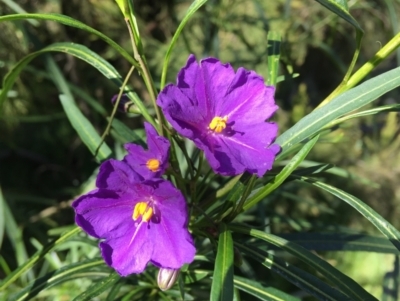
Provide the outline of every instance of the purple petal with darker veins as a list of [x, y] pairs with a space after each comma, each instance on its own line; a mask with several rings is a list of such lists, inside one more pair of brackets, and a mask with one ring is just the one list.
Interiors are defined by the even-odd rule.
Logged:
[[120, 195], [114, 191], [103, 189], [99, 189], [82, 196], [73, 202], [72, 206], [75, 210], [76, 215], [75, 218], [76, 223], [86, 232], [90, 235], [99, 238], [117, 237], [122, 235], [126, 232], [128, 228], [134, 226], [131, 217], [133, 210], [134, 204], [128, 195]]
[[[165, 171], [168, 166], [169, 150], [170, 145], [169, 140], [159, 135], [151, 124], [146, 122], [145, 127], [147, 138], [148, 150], [143, 149], [140, 145], [129, 143], [125, 144], [125, 148], [128, 152], [124, 159], [142, 178], [144, 180], [161, 177]], [[146, 164], [151, 159], [156, 159], [161, 163], [157, 171], [153, 171], [148, 168]]]
[[154, 246], [154, 250], [151, 259], [152, 263], [160, 267], [178, 269], [184, 264], [192, 262], [196, 251], [194, 245], [193, 240], [187, 229], [187, 212], [186, 203], [181, 192], [174, 187], [170, 182], [164, 181], [159, 181], [155, 189], [153, 197], [158, 200], [156, 207], [159, 210], [156, 212], [157, 218], [150, 226], [149, 231], [149, 235], [157, 242]]
[[[159, 95], [157, 103], [162, 109], [166, 118], [177, 132], [183, 136], [193, 140], [197, 147], [203, 150], [210, 165], [215, 172], [225, 175], [235, 175], [245, 171], [262, 176], [267, 170], [271, 169], [275, 156], [279, 151], [279, 147], [274, 146], [270, 147], [277, 135], [277, 124], [264, 122], [279, 108], [275, 105], [274, 95], [275, 89], [271, 86], [265, 86], [263, 78], [254, 72], [240, 67], [236, 73], [229, 64], [223, 64], [215, 58], [204, 59], [197, 65], [192, 54], [188, 60], [187, 64], [180, 72], [177, 79], [177, 85], [168, 85]], [[211, 121], [222, 123], [223, 129], [210, 128]]]
[[143, 222], [139, 227], [133, 228], [133, 227], [124, 233], [124, 235], [119, 237], [110, 239], [100, 243], [101, 253], [107, 264], [113, 268], [122, 276], [126, 276], [133, 273], [139, 273], [143, 272], [153, 253], [154, 242], [152, 237], [149, 237], [148, 224]]
[[109, 189], [117, 191], [127, 191], [132, 183], [137, 182], [141, 180], [140, 176], [135, 172], [132, 169], [129, 165], [123, 162], [113, 159], [109, 159], [101, 164], [100, 169], [96, 182], [96, 186], [99, 188]]

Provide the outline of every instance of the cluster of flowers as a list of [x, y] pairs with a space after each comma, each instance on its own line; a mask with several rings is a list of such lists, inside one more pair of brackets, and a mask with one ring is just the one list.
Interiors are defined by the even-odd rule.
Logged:
[[[128, 153], [122, 161], [111, 159], [101, 164], [96, 183], [97, 189], [78, 198], [73, 204], [76, 214], [76, 223], [90, 235], [103, 240], [100, 244], [101, 253], [107, 264], [112, 267], [122, 276], [142, 272], [149, 262], [163, 269], [180, 269], [182, 265], [193, 261], [195, 253], [193, 240], [187, 228], [188, 218], [186, 203], [183, 194], [162, 176], [168, 165], [170, 141], [158, 135], [153, 126], [145, 122], [148, 150], [129, 142], [125, 147]], [[182, 136], [192, 140], [199, 149], [203, 150], [210, 167], [217, 173], [223, 175], [235, 175], [247, 172], [261, 177], [271, 168], [276, 155], [280, 149], [278, 145], [272, 144], [277, 134], [277, 124], [266, 122], [277, 109], [274, 99], [274, 87], [265, 86], [263, 78], [252, 71], [241, 68], [236, 71], [228, 64], [223, 64], [215, 58], [207, 58], [197, 63], [195, 57], [191, 54], [185, 67], [179, 72], [176, 85], [172, 84], [168, 85], [160, 92], [157, 102], [169, 123]]]

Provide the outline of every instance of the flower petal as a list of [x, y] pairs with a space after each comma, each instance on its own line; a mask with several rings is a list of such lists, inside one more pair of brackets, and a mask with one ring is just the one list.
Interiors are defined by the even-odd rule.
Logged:
[[[235, 175], [246, 171], [262, 176], [267, 170], [271, 169], [274, 158], [279, 151], [279, 146], [275, 145], [270, 147], [277, 134], [277, 124], [264, 122], [279, 108], [275, 105], [274, 96], [275, 89], [271, 86], [265, 86], [263, 78], [252, 71], [240, 68], [235, 72], [229, 64], [224, 64], [213, 58], [203, 59], [198, 67], [193, 56], [191, 55], [186, 66], [181, 71], [178, 76], [177, 85], [168, 85], [160, 94], [157, 102], [162, 109], [167, 119], [178, 133], [192, 140], [198, 148], [203, 150], [210, 165], [215, 172], [225, 175]], [[209, 126], [216, 116], [221, 120], [218, 132]], [[206, 91], [204, 96], [201, 87]]]
[[280, 147], [276, 144], [269, 147], [276, 135], [278, 129], [276, 124], [272, 123], [263, 123], [252, 126], [252, 129], [229, 137], [220, 136], [214, 141], [213, 152], [205, 150], [205, 154], [212, 168], [222, 175], [234, 175], [242, 173], [246, 171], [253, 174], [256, 174], [260, 177], [264, 175], [266, 171], [271, 169], [276, 155], [280, 151]]
[[112, 159], [109, 159], [101, 164], [100, 169], [96, 182], [96, 186], [99, 188], [109, 189], [117, 191], [125, 191], [129, 190], [130, 185], [141, 180], [139, 176], [129, 165], [124, 162]]
[[75, 210], [76, 214], [75, 219], [77, 225], [90, 235], [99, 238], [117, 237], [122, 235], [126, 232], [128, 228], [133, 226], [132, 215], [134, 204], [130, 199], [128, 195], [120, 195], [114, 191], [103, 189], [98, 189], [80, 197], [73, 202], [72, 206]]
[[101, 253], [107, 264], [113, 268], [122, 276], [126, 276], [133, 273], [141, 273], [145, 269], [148, 262], [149, 262], [153, 252], [153, 242], [148, 232], [148, 223], [141, 223], [138, 227], [134, 228], [132, 227], [121, 236], [116, 238], [110, 239], [100, 243]]
[[192, 262], [196, 251], [194, 245], [193, 240], [187, 229], [187, 221], [188, 217], [185, 199], [180, 191], [175, 188], [170, 182], [164, 181], [159, 181], [155, 189], [153, 197], [157, 200], [156, 204], [158, 211], [158, 222], [151, 223], [149, 230], [150, 239], [154, 240], [154, 250], [151, 259], [152, 263], [159, 267], [176, 269], [181, 268], [184, 264]]
[[249, 71], [242, 68], [239, 68], [233, 80], [230, 85], [227, 95], [220, 103], [220, 112], [221, 116], [228, 116], [228, 122], [232, 121], [236, 123], [240, 121], [244, 123], [258, 123], [263, 122], [270, 118], [279, 107], [275, 105], [274, 96], [275, 88], [272, 86], [265, 86], [263, 78], [252, 71]]
[[[136, 144], [130, 143], [125, 144], [125, 148], [128, 152], [128, 154], [124, 159], [133, 169], [136, 172], [142, 177], [142, 180], [145, 180], [157, 177], [161, 177], [168, 165], [169, 150], [170, 144], [168, 139], [158, 135], [158, 134], [152, 125], [146, 122], [145, 127], [147, 138], [148, 150], [144, 150], [141, 146]], [[160, 165], [157, 171], [155, 172], [149, 169], [146, 165], [149, 159], [155, 159], [159, 161]]]

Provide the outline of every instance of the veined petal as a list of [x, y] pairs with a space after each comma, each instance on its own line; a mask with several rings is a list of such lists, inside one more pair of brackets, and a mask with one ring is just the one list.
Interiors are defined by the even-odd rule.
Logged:
[[[169, 150], [170, 144], [168, 139], [158, 135], [158, 134], [152, 125], [146, 122], [145, 127], [147, 138], [148, 150], [144, 150], [142, 146], [131, 143], [125, 144], [125, 148], [128, 152], [128, 155], [125, 156], [124, 161], [128, 163], [140, 176], [142, 180], [161, 177], [165, 170], [168, 166]], [[148, 165], [149, 160], [155, 160], [159, 163], [157, 168], [154, 170], [149, 168]]]
[[96, 184], [97, 188], [109, 189], [117, 191], [125, 191], [129, 190], [130, 185], [141, 180], [139, 175], [134, 171], [133, 171], [131, 167], [125, 163], [114, 159], [109, 159], [101, 164], [99, 173], [97, 177]]
[[124, 235], [119, 237], [110, 239], [100, 243], [101, 253], [107, 264], [113, 268], [122, 276], [126, 276], [133, 273], [141, 273], [146, 267], [148, 262], [149, 262], [153, 252], [153, 243], [147, 228], [148, 224], [146, 223], [142, 223], [136, 228], [129, 228], [129, 230], [124, 233]]
[[[203, 59], [197, 66], [191, 54], [186, 65], [178, 75], [177, 85], [168, 85], [159, 95], [157, 103], [162, 109], [166, 118], [177, 132], [183, 136], [193, 140], [197, 147], [203, 150], [210, 165], [215, 172], [225, 175], [236, 175], [245, 171], [262, 176], [266, 171], [271, 169], [275, 156], [279, 150], [278, 146], [270, 147], [277, 135], [277, 124], [265, 122], [278, 108], [275, 103], [274, 96], [275, 87], [265, 86], [263, 78], [252, 71], [240, 68], [235, 72], [229, 64], [224, 64], [213, 58]], [[205, 92], [205, 100], [201, 101], [203, 94], [199, 93], [201, 84]], [[203, 75], [200, 79], [198, 74]]]
[[159, 267], [176, 269], [181, 268], [183, 264], [192, 262], [196, 251], [194, 245], [193, 240], [187, 229], [187, 222], [188, 217], [187, 212], [186, 203], [183, 196], [180, 191], [175, 188], [170, 182], [165, 181], [161, 181], [156, 184], [157, 186], [152, 197], [156, 200], [156, 207], [158, 210], [158, 218], [155, 222], [150, 224], [149, 230], [149, 234], [156, 242], [151, 259], [152, 263]]
[[134, 204], [127, 194], [120, 195], [114, 191], [103, 189], [99, 189], [84, 195], [73, 202], [72, 206], [75, 210], [76, 213], [75, 220], [77, 224], [90, 235], [99, 238], [117, 237], [122, 235], [126, 232], [128, 228], [133, 226], [133, 222], [131, 218], [131, 213], [133, 210]]

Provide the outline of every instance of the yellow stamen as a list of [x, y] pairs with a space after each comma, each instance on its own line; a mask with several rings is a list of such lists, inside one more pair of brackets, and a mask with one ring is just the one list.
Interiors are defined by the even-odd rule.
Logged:
[[226, 127], [226, 122], [227, 124], [228, 117], [226, 116], [222, 118], [222, 117], [217, 116], [213, 118], [209, 125], [209, 128], [215, 132], [217, 133], [221, 133]]
[[153, 214], [153, 209], [145, 202], [140, 202], [136, 204], [133, 213], [132, 218], [135, 222], [141, 215], [142, 217], [142, 221], [148, 222], [151, 218]]
[[146, 167], [153, 172], [157, 172], [159, 169], [160, 165], [160, 161], [156, 159], [149, 159], [146, 163]]

